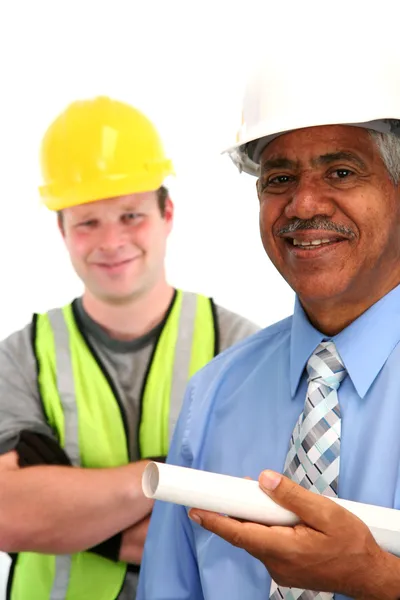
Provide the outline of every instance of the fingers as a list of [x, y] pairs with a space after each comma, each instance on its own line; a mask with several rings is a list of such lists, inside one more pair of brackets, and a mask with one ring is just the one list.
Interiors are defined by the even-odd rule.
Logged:
[[217, 535], [226, 541], [233, 545], [244, 549], [257, 557], [270, 555], [274, 556], [287, 550], [289, 540], [296, 535], [292, 527], [270, 527], [258, 524], [247, 522], [242, 522], [232, 518], [219, 515], [218, 513], [196, 509], [189, 510], [189, 517], [205, 529]]
[[272, 471], [263, 471], [259, 478], [259, 483], [262, 490], [281, 506], [293, 512], [300, 518], [302, 522], [319, 531], [328, 532], [335, 529], [338, 521], [348, 516], [348, 511], [338, 505], [329, 498], [307, 490], [292, 481], [286, 477]]

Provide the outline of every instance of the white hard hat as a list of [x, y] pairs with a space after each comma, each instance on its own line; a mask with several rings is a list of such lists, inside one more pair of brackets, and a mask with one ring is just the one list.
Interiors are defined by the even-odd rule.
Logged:
[[392, 132], [400, 136], [400, 57], [398, 52], [379, 53], [374, 46], [374, 40], [370, 39], [368, 44], [374, 48], [370, 54], [356, 45], [351, 49], [345, 45], [345, 52], [341, 53], [340, 48], [315, 48], [313, 54], [305, 55], [301, 48], [297, 54], [285, 55], [279, 49], [258, 65], [249, 80], [245, 90], [242, 111], [242, 124], [237, 134], [236, 143], [225, 150], [239, 170], [258, 176], [260, 156], [268, 143], [280, 135], [297, 129], [323, 125], [344, 124], [368, 128], [381, 132]]

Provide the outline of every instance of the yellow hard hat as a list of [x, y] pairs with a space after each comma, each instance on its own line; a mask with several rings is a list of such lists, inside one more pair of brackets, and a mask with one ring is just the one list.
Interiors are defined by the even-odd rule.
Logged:
[[165, 155], [162, 142], [158, 133], [152, 122], [139, 110], [125, 103], [102, 96], [93, 99], [77, 101], [69, 105], [54, 121], [45, 133], [41, 146], [40, 158], [43, 184], [39, 189], [43, 202], [50, 210], [61, 210], [65, 208], [98, 200], [140, 192], [156, 190], [160, 187], [167, 176], [174, 174], [173, 164]]

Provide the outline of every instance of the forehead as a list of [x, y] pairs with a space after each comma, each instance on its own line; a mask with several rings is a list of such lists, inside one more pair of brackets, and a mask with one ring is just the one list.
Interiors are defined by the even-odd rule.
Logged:
[[365, 162], [373, 162], [379, 155], [375, 144], [367, 131], [361, 127], [334, 125], [299, 129], [282, 135], [274, 139], [263, 151], [260, 162], [261, 168], [268, 161], [280, 158], [285, 158], [301, 164], [306, 164], [322, 155], [343, 152], [353, 153], [357, 155]]
[[155, 191], [150, 192], [136, 193], [113, 198], [109, 198], [67, 208], [64, 212], [74, 217], [86, 215], [110, 215], [128, 210], [151, 207], [155, 202], [157, 195]]

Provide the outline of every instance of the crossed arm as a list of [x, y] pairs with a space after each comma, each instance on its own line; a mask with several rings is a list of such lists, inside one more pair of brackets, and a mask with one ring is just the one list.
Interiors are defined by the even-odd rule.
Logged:
[[97, 469], [86, 469], [57, 464], [40, 464], [33, 466], [21, 465], [17, 451], [12, 451], [0, 457], [0, 550], [11, 553], [25, 551], [56, 554], [73, 553], [92, 548], [118, 533], [123, 532], [115, 559], [136, 563], [140, 563], [143, 546], [153, 502], [145, 497], [141, 490], [141, 476], [148, 461], [141, 461], [117, 468]]

